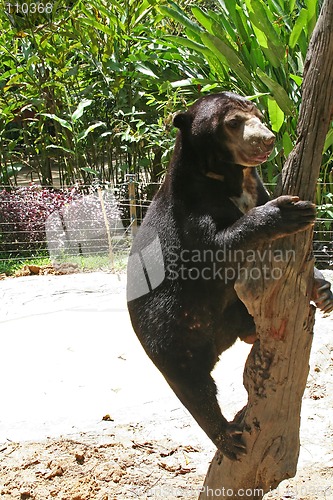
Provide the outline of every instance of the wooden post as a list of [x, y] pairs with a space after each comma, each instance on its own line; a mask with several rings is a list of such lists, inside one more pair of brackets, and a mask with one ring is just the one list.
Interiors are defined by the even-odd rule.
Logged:
[[134, 238], [136, 234], [138, 229], [137, 224], [136, 197], [135, 192], [135, 187], [136, 175], [134, 174], [127, 174], [128, 184], [129, 201], [130, 215], [130, 219], [131, 233]]

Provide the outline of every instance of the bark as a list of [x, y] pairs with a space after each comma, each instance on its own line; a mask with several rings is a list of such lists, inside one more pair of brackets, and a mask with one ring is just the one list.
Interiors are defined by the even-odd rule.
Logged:
[[[244, 369], [244, 384], [248, 392], [248, 403], [239, 416], [244, 425], [243, 437], [247, 447], [247, 455], [237, 463], [223, 457], [220, 464], [218, 451], [209, 468], [199, 499], [227, 498], [232, 499], [242, 498], [259, 499], [283, 480], [295, 476], [300, 445], [299, 434], [301, 403], [308, 373], [314, 321], [314, 307], [309, 305], [313, 278], [312, 229], [289, 237], [277, 240], [270, 249], [261, 247], [261, 257], [267, 253], [264, 263], [250, 264], [236, 283], [236, 291], [255, 319], [259, 340], [254, 344]], [[281, 193], [297, 195], [302, 199], [313, 200], [320, 168], [323, 146], [333, 113], [333, 0], [325, 0], [309, 46], [304, 73], [302, 103], [298, 125], [298, 140], [283, 169]]]

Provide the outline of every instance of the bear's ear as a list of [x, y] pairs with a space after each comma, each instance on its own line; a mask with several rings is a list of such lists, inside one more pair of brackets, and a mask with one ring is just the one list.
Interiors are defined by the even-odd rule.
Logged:
[[192, 117], [186, 112], [178, 112], [180, 113], [176, 113], [173, 119], [173, 125], [179, 129], [181, 130], [190, 125], [192, 121]]

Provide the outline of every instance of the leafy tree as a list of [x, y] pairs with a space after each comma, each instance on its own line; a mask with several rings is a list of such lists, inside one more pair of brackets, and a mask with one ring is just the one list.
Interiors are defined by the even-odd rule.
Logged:
[[[95, 178], [104, 181], [121, 182], [127, 172], [135, 173], [143, 180], [157, 181], [167, 164], [175, 134], [170, 124], [172, 112], [188, 105], [203, 93], [227, 89], [258, 98], [263, 110], [268, 109], [271, 126], [278, 136], [275, 150], [263, 173], [267, 182], [274, 182], [295, 139], [304, 58], [309, 38], [317, 17], [318, 0], [223, 0], [218, 2], [185, 0], [182, 4], [164, 0], [100, 0], [67, 2], [59, 0], [51, 4], [51, 11], [21, 13], [6, 4], [0, 12], [1, 33], [0, 38], [0, 138], [1, 184], [15, 183], [19, 171], [28, 168], [37, 174], [43, 184], [52, 184], [57, 169], [61, 184], [70, 184], [78, 180], [88, 184]], [[333, 134], [332, 128], [327, 136], [321, 180], [332, 182], [331, 169]], [[325, 195], [331, 194], [327, 187]]]
[[[158, 0], [127, 1], [123, 3], [115, 1], [94, 0], [88, 4], [82, 1], [75, 2], [70, 9], [58, 1], [51, 12], [38, 16], [29, 12], [24, 16], [4, 11], [0, 19], [6, 30], [0, 41], [0, 64], [6, 68], [0, 80], [0, 98], [4, 103], [2, 117], [1, 138], [3, 142], [2, 182], [7, 183], [29, 160], [29, 167], [39, 173], [42, 184], [52, 183], [51, 166], [58, 165], [61, 184], [77, 181], [90, 182], [94, 176], [104, 180], [120, 181], [125, 172], [145, 173], [155, 181], [162, 170], [163, 157], [169, 153], [171, 143], [165, 122], [179, 95], [171, 82], [181, 80], [184, 76], [193, 77], [194, 73], [187, 62], [186, 51], [166, 47], [158, 40], [164, 33], [161, 27], [151, 32], [150, 26], [160, 22], [155, 10]], [[161, 117], [161, 104], [165, 113]]]
[[[266, 177], [269, 182], [275, 182], [277, 174], [290, 151], [296, 138], [296, 128], [298, 112], [301, 101], [301, 85], [307, 46], [316, 21], [319, 7], [317, 0], [266, 0], [220, 0], [212, 9], [204, 9], [197, 5], [191, 6], [191, 16], [175, 2], [168, 1], [158, 9], [185, 27], [182, 35], [168, 35], [167, 40], [171, 43], [188, 48], [192, 52], [202, 55], [207, 62], [210, 70], [208, 78], [202, 79], [203, 91], [229, 89], [259, 100], [263, 109], [267, 109], [272, 130], [279, 134], [275, 149], [270, 159], [275, 161], [267, 164]], [[333, 131], [331, 128], [323, 151], [328, 151], [333, 142]], [[327, 178], [327, 166], [333, 157], [327, 153], [324, 160], [323, 175]]]

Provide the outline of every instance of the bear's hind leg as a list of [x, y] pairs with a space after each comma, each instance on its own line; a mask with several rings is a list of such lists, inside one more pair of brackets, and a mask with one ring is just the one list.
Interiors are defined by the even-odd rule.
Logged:
[[235, 423], [229, 423], [223, 416], [216, 397], [216, 386], [214, 381], [210, 374], [203, 376], [202, 372], [196, 375], [190, 369], [187, 373], [185, 369], [178, 377], [173, 373], [172, 377], [165, 376], [166, 380], [177, 396], [219, 450], [230, 459], [237, 460], [243, 454], [247, 452], [241, 438], [242, 432], [242, 428]]
[[220, 322], [220, 334], [217, 341], [217, 348], [219, 353], [224, 352], [226, 348], [225, 343], [226, 336], [228, 336], [230, 340], [230, 344], [235, 341], [238, 336], [243, 341], [249, 344], [253, 344], [257, 340], [256, 327], [253, 317], [249, 313], [246, 307], [242, 301], [239, 299], [223, 311], [223, 316]]

